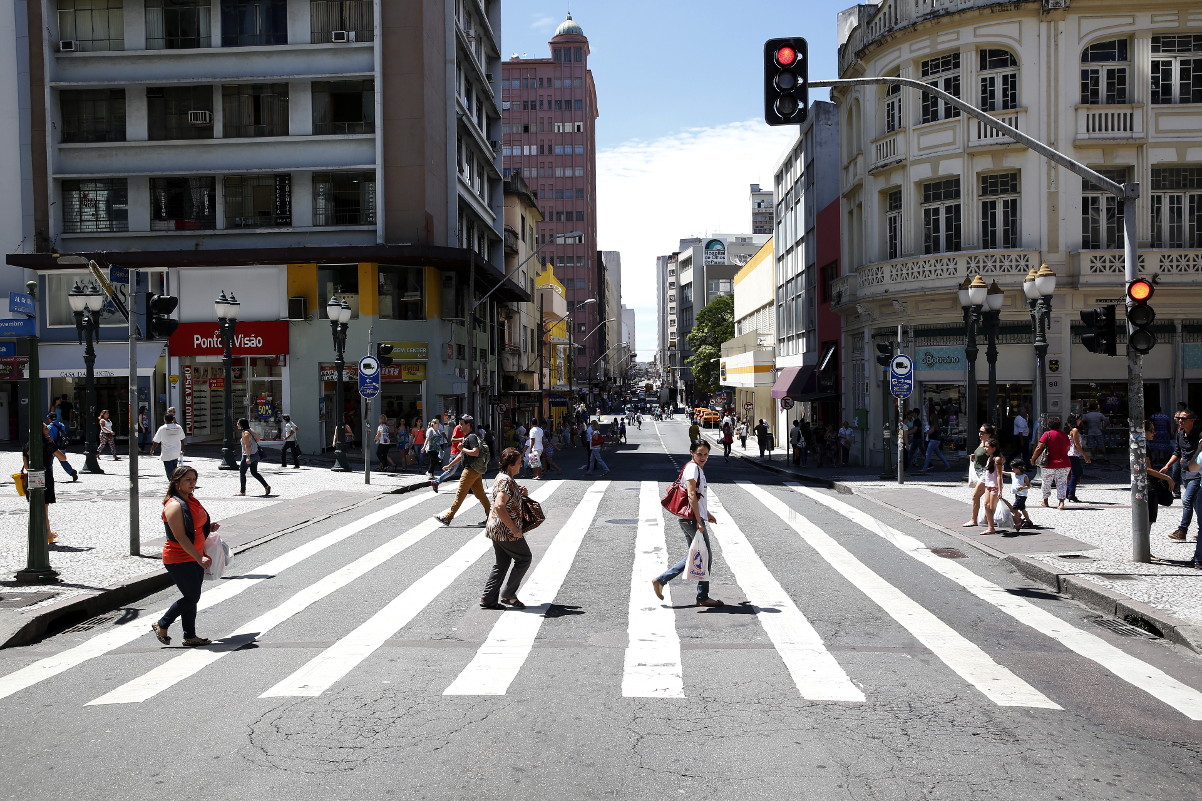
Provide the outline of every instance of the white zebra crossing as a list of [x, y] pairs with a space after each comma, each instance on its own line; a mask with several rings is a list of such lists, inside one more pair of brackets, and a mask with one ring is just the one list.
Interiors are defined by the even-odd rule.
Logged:
[[811, 489], [790, 482], [790, 489], [824, 505], [894, 545], [902, 552], [933, 569], [1018, 621], [1049, 637], [1180, 712], [1191, 720], [1202, 720], [1202, 693], [1173, 678], [1159, 669], [1117, 648], [1096, 635], [1084, 631], [972, 572], [965, 567], [935, 555], [921, 542], [882, 522], [877, 518], [846, 503]]
[[639, 518], [635, 542], [635, 554], [630, 585], [628, 643], [625, 653], [622, 687], [623, 697], [684, 698], [680, 640], [675, 628], [674, 610], [655, 599], [650, 587], [650, 580], [667, 569], [666, 544], [662, 508], [659, 501], [659, 491], [657, 482], [645, 481], [640, 484]]
[[814, 524], [764, 489], [741, 480], [738, 485], [780, 518], [837, 571], [907, 630], [950, 668], [998, 705], [1057, 709], [1061, 708], [1026, 682], [993, 660], [980, 648], [874, 572]]

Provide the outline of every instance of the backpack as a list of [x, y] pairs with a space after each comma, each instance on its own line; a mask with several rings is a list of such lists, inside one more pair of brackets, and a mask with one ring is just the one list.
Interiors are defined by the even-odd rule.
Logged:
[[487, 472], [489, 463], [491, 458], [491, 452], [489, 447], [479, 435], [472, 433], [463, 442], [462, 447], [473, 448], [479, 448], [479, 453], [475, 456], [464, 456], [467, 460], [466, 466], [475, 471], [482, 474]]
[[592, 434], [591, 445], [597, 447], [601, 447], [604, 443], [604, 437], [599, 429], [595, 429]]
[[65, 424], [61, 421], [55, 421], [49, 425], [49, 432], [52, 439], [59, 449], [66, 448], [70, 443]]

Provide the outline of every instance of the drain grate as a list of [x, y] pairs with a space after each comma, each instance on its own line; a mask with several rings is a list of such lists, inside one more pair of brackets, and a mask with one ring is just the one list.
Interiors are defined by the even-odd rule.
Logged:
[[638, 519], [626, 519], [610, 519], [606, 520], [607, 523], [615, 525], [634, 525], [638, 523]]
[[51, 592], [32, 592], [30, 593], [8, 593], [0, 594], [0, 608], [19, 608], [32, 605], [57, 596], [57, 593]]
[[1094, 624], [1120, 636], [1131, 637], [1154, 637], [1159, 636], [1143, 629], [1109, 617], [1096, 616], [1085, 619]]
[[944, 558], [953, 559], [966, 559], [966, 554], [955, 548], [933, 548], [929, 550], [936, 555]]
[[114, 621], [117, 616], [112, 614], [98, 616], [82, 622], [70, 628], [65, 629], [63, 633], [71, 633], [87, 631], [92, 629], [100, 625]]
[[1093, 560], [1093, 558], [1082, 554], [1057, 554], [1057, 558], [1065, 559], [1082, 560]]
[[1095, 576], [1102, 578], [1119, 581], [1135, 581], [1137, 577], [1127, 574], [1103, 573], [1096, 573]]

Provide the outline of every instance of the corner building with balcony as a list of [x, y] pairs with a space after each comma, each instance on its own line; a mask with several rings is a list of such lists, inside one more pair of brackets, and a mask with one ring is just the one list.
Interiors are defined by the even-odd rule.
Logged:
[[[916, 389], [908, 404], [945, 428], [945, 449], [964, 451], [966, 439], [966, 327], [955, 289], [965, 279], [979, 275], [1005, 292], [997, 338], [997, 411], [986, 410], [986, 342], [979, 339], [977, 420], [994, 419], [1009, 436], [1014, 414], [1032, 403], [1035, 366], [1032, 317], [1022, 290], [1025, 275], [1045, 262], [1057, 275], [1048, 335], [1047, 372], [1048, 413], [1062, 417], [1096, 404], [1110, 419], [1106, 450], [1121, 453], [1126, 449], [1127, 397], [1124, 314], [1119, 316], [1118, 359], [1089, 353], [1081, 343], [1080, 311], [1122, 302], [1125, 297], [1121, 205], [1116, 199], [940, 100], [907, 87], [862, 86], [833, 89], [841, 124], [842, 261], [847, 268], [833, 286], [834, 308], [844, 318], [845, 408], [867, 408], [876, 430], [887, 416], [874, 344], [895, 343], [897, 326], [903, 326], [903, 350], [915, 359]], [[1147, 411], [1202, 399], [1202, 163], [1202, 7], [1162, 0], [1134, 4], [1115, 0], [885, 0], [876, 6], [856, 6], [840, 14], [839, 77], [901, 76], [938, 86], [1116, 181], [1141, 184], [1137, 223], [1140, 275], [1157, 281], [1155, 330], [1159, 344], [1143, 359]], [[880, 464], [880, 437], [873, 434], [871, 459]]]
[[[145, 343], [139, 356], [139, 392], [159, 424], [164, 407], [176, 406], [192, 441], [220, 440], [225, 415], [214, 299], [223, 290], [239, 299], [232, 416], [247, 416], [263, 440], [276, 439], [283, 412], [301, 425], [301, 447], [309, 453], [329, 444], [335, 418], [362, 423], [354, 366], [374, 341], [393, 343], [396, 363], [385, 371], [375, 411], [411, 420], [448, 412], [481, 413], [497, 379], [497, 339], [488, 332], [496, 303], [529, 301], [529, 291], [507, 281], [481, 305], [476, 302], [504, 276], [502, 180], [493, 141], [499, 137], [500, 0], [425, 0], [418, 2], [335, 0], [17, 0], [28, 47], [35, 243], [7, 263], [39, 272], [43, 376], [52, 395], [82, 393], [67, 290], [86, 275], [85, 260], [137, 270], [136, 291], [178, 295], [180, 328], [169, 342]], [[125, 320], [105, 314], [96, 369], [104, 374], [100, 406], [125, 410]], [[335, 296], [352, 307], [344, 374], [337, 375], [326, 305]], [[344, 409], [333, 409], [337, 381], [344, 381]]]

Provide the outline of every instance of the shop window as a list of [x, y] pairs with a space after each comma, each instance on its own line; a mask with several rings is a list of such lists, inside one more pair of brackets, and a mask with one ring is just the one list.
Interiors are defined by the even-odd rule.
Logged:
[[311, 42], [315, 44], [335, 41], [370, 42], [374, 40], [373, 0], [311, 0], [310, 7]]
[[292, 225], [290, 186], [290, 174], [258, 176], [228, 176], [223, 181], [225, 228], [288, 227]]
[[145, 10], [147, 49], [176, 49], [207, 48], [212, 46], [211, 27], [211, 0], [146, 0]]
[[224, 136], [228, 138], [240, 137], [287, 136], [289, 131], [289, 102], [288, 85], [284, 83], [252, 85], [227, 85], [222, 87], [223, 125]]
[[164, 177], [150, 179], [151, 215], [151, 230], [210, 230], [216, 228], [216, 203], [215, 199], [216, 181], [214, 177]]
[[345, 264], [341, 265], [318, 265], [318, 313], [322, 319], [326, 319], [326, 307], [330, 299], [335, 296], [340, 300], [346, 300], [352, 309], [352, 319], [357, 319], [359, 315], [359, 290], [358, 283], [359, 273], [357, 264]]
[[126, 179], [120, 178], [93, 180], [63, 180], [62, 185], [62, 197], [63, 233], [122, 232], [128, 230], [128, 192]]
[[287, 44], [287, 0], [221, 0], [222, 45], [226, 47]]
[[213, 99], [213, 88], [207, 85], [178, 87], [150, 87], [146, 89], [148, 134], [150, 140], [210, 139], [214, 137], [214, 127], [212, 123]]
[[86, 142], [105, 142], [126, 141], [126, 110], [124, 89], [100, 89], [96, 90], [63, 90], [59, 94], [62, 123], [62, 139], [63, 143]]
[[58, 0], [59, 40], [73, 42], [76, 50], [89, 51], [103, 51], [124, 50], [124, 27], [123, 0]]
[[359, 225], [373, 225], [376, 221], [376, 186], [374, 173], [314, 173], [313, 178], [314, 226]]
[[412, 320], [424, 320], [425, 316], [424, 268], [383, 265], [379, 266], [379, 315], [381, 319]]
[[320, 81], [312, 83], [313, 133], [317, 135], [340, 134], [365, 134], [374, 132], [374, 79], [358, 81]]

